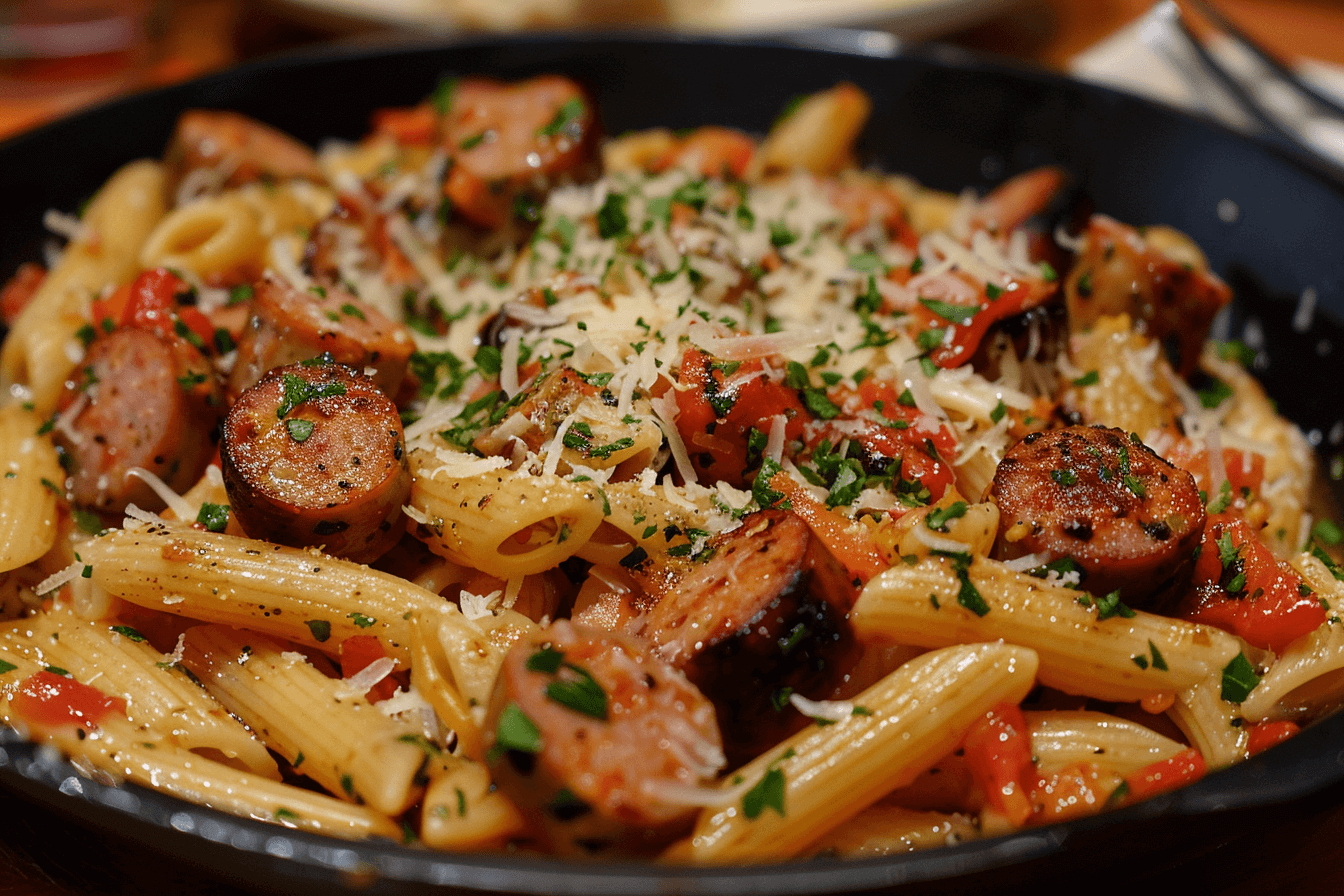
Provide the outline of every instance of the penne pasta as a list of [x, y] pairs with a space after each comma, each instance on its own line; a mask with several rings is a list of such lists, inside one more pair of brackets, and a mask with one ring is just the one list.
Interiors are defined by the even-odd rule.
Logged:
[[[710, 807], [702, 812], [690, 837], [673, 847], [665, 857], [676, 860], [732, 862], [786, 858], [797, 854], [888, 792], [912, 780], [955, 746], [970, 723], [999, 702], [1018, 702], [1033, 685], [1037, 661], [1032, 651], [996, 643], [944, 648], [912, 660], [854, 699], [855, 706], [869, 710], [828, 726], [812, 726], [736, 772], [743, 785], [726, 784], [725, 802], [742, 793], [742, 786], [780, 791], [776, 809], [748, 808], [747, 803]], [[916, 695], [938, 695], [935, 701]]]
[[47, 735], [47, 741], [121, 780], [129, 781], [215, 809], [296, 829], [348, 839], [379, 838], [399, 840], [402, 832], [385, 814], [313, 791], [283, 784], [218, 763], [165, 742], [160, 742], [128, 722], [114, 718], [104, 722], [94, 736], [82, 736], [74, 729], [58, 730]]
[[[851, 619], [860, 638], [871, 642], [936, 647], [959, 643], [999, 639], [1036, 650], [1040, 658], [1040, 681], [1064, 692], [1115, 701], [1135, 701], [1152, 694], [1187, 688], [1219, 672], [1240, 651], [1236, 640], [1220, 630], [1145, 613], [1099, 620], [1099, 611], [1078, 601], [1084, 594], [1011, 571], [988, 558], [975, 558], [961, 574], [956, 571], [954, 557], [931, 557], [910, 565], [895, 566], [868, 584], [854, 608]], [[982, 603], [970, 598], [962, 581], [969, 582]]]
[[186, 633], [182, 662], [229, 711], [241, 718], [298, 771], [323, 785], [330, 792], [389, 815], [398, 815], [417, 801], [421, 791], [416, 781], [426, 757], [418, 741], [422, 736], [411, 727], [381, 713], [350, 685], [323, 675], [298, 654], [283, 650], [282, 643], [218, 625], [194, 627]]
[[0, 406], [0, 488], [0, 573], [19, 568], [40, 558], [52, 548], [58, 535], [57, 494], [64, 477], [56, 452], [48, 439], [38, 434], [40, 422], [36, 414], [15, 403]]
[[94, 584], [137, 605], [195, 619], [244, 627], [318, 649], [334, 650], [343, 640], [358, 635], [376, 635], [394, 658], [409, 662], [411, 620], [415, 615], [457, 612], [434, 595], [394, 576], [310, 550], [288, 548], [191, 528], [156, 524], [111, 531], [87, 544], [81, 552]]
[[1282, 562], [1308, 539], [1309, 444], [1224, 350], [1197, 350], [1231, 293], [1188, 238], [1166, 227], [1134, 228], [1097, 213], [1049, 245], [1030, 229], [1067, 181], [1053, 166], [1016, 174], [985, 196], [947, 194], [854, 166], [854, 143], [874, 104], [848, 82], [806, 97], [761, 140], [729, 127], [641, 131], [598, 146], [595, 99], [567, 76], [546, 75], [516, 83], [454, 77], [418, 106], [379, 110], [364, 140], [312, 149], [264, 123], [225, 110], [184, 113], [162, 156], [118, 169], [79, 219], [48, 216], [70, 241], [48, 273], [26, 264], [0, 296], [9, 329], [0, 365], [0, 719], [106, 779], [132, 781], [235, 814], [334, 837], [396, 839], [430, 848], [722, 865], [823, 855], [883, 856], [1063, 821], [1181, 785], [1296, 728], [1268, 721], [1311, 721], [1344, 704], [1343, 576], [1320, 549]]
[[83, 350], [76, 333], [87, 321], [90, 301], [107, 286], [129, 282], [139, 269], [138, 256], [146, 237], [165, 212], [165, 180], [162, 165], [146, 160], [131, 163], [119, 169], [93, 198], [79, 225], [78, 233], [11, 328], [0, 349], [0, 391], [13, 396], [13, 386], [23, 387], [38, 416], [47, 416], [54, 410], [66, 377], [77, 365]]

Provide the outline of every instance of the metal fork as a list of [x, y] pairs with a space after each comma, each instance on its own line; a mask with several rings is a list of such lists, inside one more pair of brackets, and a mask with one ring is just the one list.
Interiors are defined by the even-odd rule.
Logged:
[[[1344, 145], [1333, 151], [1305, 138], [1301, 123], [1313, 120], [1332, 120], [1344, 127], [1344, 106], [1323, 93], [1262, 47], [1206, 0], [1183, 0], [1183, 5], [1191, 9], [1233, 48], [1255, 73], [1252, 77], [1264, 82], [1259, 90], [1247, 84], [1247, 73], [1235, 70], [1218, 58], [1192, 30], [1185, 10], [1173, 0], [1163, 0], [1153, 10], [1154, 14], [1167, 22], [1188, 46], [1203, 73], [1221, 88], [1245, 116], [1248, 124], [1264, 138], [1283, 147], [1321, 159], [1338, 173], [1344, 173]], [[1267, 87], [1274, 90], [1280, 98], [1280, 103], [1267, 102], [1264, 95]], [[1288, 114], [1280, 107], [1286, 101], [1291, 102], [1297, 114]]]

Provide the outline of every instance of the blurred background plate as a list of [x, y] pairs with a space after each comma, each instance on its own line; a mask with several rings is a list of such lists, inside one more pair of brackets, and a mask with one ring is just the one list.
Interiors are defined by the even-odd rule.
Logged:
[[464, 30], [508, 31], [534, 27], [553, 28], [604, 26], [664, 27], [695, 31], [739, 34], [830, 26], [861, 26], [881, 28], [907, 38], [926, 38], [979, 22], [1016, 4], [1019, 0], [271, 0], [271, 5], [322, 26], [356, 30], [376, 26], [443, 33]]

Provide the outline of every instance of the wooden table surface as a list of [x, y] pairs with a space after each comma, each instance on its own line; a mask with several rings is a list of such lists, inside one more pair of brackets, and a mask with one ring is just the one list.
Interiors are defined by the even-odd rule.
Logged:
[[[1214, 843], [1202, 842], [1199, 856], [1187, 855], [1177, 835], [1167, 851], [1154, 853], [1151, 862], [1119, 862], [1077, 878], [1046, 880], [1046, 890], [1064, 886], [1096, 886], [1091, 875], [1104, 874], [1105, 892], [1158, 892], [1187, 887], [1204, 895], [1255, 896], [1339, 891], [1344, 881], [1344, 790], [1343, 786], [1274, 814], [1270, 825], [1242, 819]], [[225, 67], [246, 58], [329, 39], [333, 36], [310, 23], [290, 21], [279, 6], [246, 0], [179, 0], [166, 5], [153, 55], [129, 73], [89, 86], [86, 72], [39, 70], [30, 73], [0, 65], [0, 137], [14, 132], [117, 91], [172, 82]], [[105, 894], [230, 894], [234, 889], [190, 865], [120, 844], [71, 824], [8, 793], [0, 792], [0, 896], [101, 896]], [[1063, 71], [1072, 57], [1148, 10], [1151, 0], [1023, 0], [998, 17], [941, 39], [952, 43]], [[1336, 0], [1218, 0], [1222, 10], [1284, 58], [1312, 57], [1344, 64], [1344, 4]], [[27, 74], [47, 79], [42, 91], [14, 91], [12, 79]], [[1006, 881], [1008, 891], [1039, 890], [1041, 882]], [[964, 892], [967, 888], [954, 884], [938, 891]]]

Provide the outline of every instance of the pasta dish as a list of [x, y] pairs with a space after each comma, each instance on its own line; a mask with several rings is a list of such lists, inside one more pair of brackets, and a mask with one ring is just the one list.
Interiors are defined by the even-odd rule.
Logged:
[[855, 164], [853, 145], [871, 110], [867, 95], [845, 83], [799, 99], [762, 138], [719, 125], [603, 136], [594, 101], [568, 77], [444, 79], [419, 106], [378, 110], [364, 139], [312, 147], [236, 112], [184, 112], [161, 157], [122, 166], [79, 213], [48, 212], [52, 252], [14, 272], [0, 296], [7, 332], [0, 357], [0, 712], [6, 724], [65, 753], [87, 775], [139, 784], [234, 814], [347, 839], [382, 837], [437, 850], [516, 850], [700, 864], [886, 854], [955, 843], [1102, 812], [1189, 783], [1289, 738], [1344, 697], [1344, 576], [1329, 552], [1342, 533], [1311, 510], [1313, 452], [1253, 379], [1254, 346], [1209, 337], [1232, 294], [1191, 240], [1173, 228], [1090, 213], [1058, 226], [1069, 174], [1049, 166], [1015, 175], [985, 195], [945, 193]]

